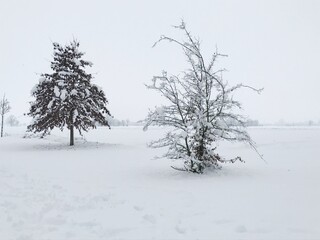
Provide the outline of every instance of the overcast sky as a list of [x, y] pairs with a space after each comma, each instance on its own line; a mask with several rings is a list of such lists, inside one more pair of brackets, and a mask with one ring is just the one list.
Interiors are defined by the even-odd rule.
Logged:
[[220, 52], [228, 54], [228, 58], [222, 59], [220, 64], [229, 70], [223, 77], [231, 84], [242, 83], [265, 89], [261, 95], [245, 90], [235, 96], [242, 101], [246, 115], [261, 122], [275, 122], [281, 119], [288, 121], [320, 120], [320, 65], [320, 1], [303, 0], [227, 1], [202, 0], [192, 1], [183, 0], [139, 1], [57, 0], [53, 1], [43, 0], [0, 0], [0, 27], [1, 31], [0, 44], [0, 94], [6, 93], [12, 107], [11, 113], [20, 116], [28, 111], [31, 89], [38, 81], [39, 73], [50, 72], [50, 63], [53, 51], [52, 42], [67, 43], [76, 37], [80, 42], [80, 50], [86, 52], [84, 59], [91, 61], [94, 65], [89, 71], [95, 74], [94, 82], [103, 88], [109, 101], [109, 109], [116, 118], [138, 120], [146, 116], [148, 109], [161, 104], [161, 98], [143, 86], [155, 75], [160, 74], [162, 70], [167, 70], [169, 74], [178, 74], [186, 67], [181, 49], [173, 44], [163, 43], [152, 49], [153, 44], [162, 33], [181, 40], [182, 34], [170, 26], [178, 24], [183, 17], [190, 31], [201, 39], [203, 51], [207, 57], [214, 52], [216, 44]]

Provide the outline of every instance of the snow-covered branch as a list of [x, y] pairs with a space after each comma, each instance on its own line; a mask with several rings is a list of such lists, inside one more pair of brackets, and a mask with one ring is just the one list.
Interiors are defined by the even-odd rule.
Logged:
[[245, 118], [238, 114], [234, 114], [235, 110], [241, 108], [241, 103], [233, 99], [232, 93], [242, 88], [247, 88], [260, 93], [262, 89], [256, 89], [247, 85], [239, 84], [234, 86], [230, 86], [222, 79], [221, 74], [226, 69], [215, 69], [215, 63], [219, 57], [225, 57], [226, 55], [215, 52], [207, 65], [200, 49], [200, 42], [186, 29], [186, 24], [182, 21], [180, 25], [174, 27], [184, 33], [186, 40], [182, 41], [164, 35], [153, 45], [155, 46], [163, 41], [167, 41], [176, 44], [181, 47], [187, 59], [188, 67], [183, 73], [181, 77], [174, 75], [168, 76], [167, 72], [163, 72], [162, 76], [155, 76], [148, 88], [157, 92], [164, 96], [168, 101], [168, 105], [164, 105], [154, 110], [150, 111], [145, 121], [145, 130], [151, 125], [166, 126], [173, 127], [174, 130], [169, 132], [166, 136], [150, 144], [151, 147], [168, 147], [168, 152], [163, 156], [168, 158], [184, 160], [184, 168], [174, 168], [180, 170], [201, 173], [207, 167], [214, 167], [219, 168], [221, 163], [243, 161], [240, 156], [230, 159], [225, 159], [216, 153], [217, 142], [221, 140], [246, 142], [256, 150], [255, 144], [250, 137], [245, 128]]

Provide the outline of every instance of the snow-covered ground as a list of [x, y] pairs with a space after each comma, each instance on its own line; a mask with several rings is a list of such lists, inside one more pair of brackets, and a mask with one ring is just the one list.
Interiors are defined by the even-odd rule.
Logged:
[[174, 163], [165, 159], [153, 159], [154, 156], [163, 153], [165, 149], [150, 149], [145, 146], [147, 142], [160, 136], [166, 130], [162, 128], [152, 128], [145, 133], [138, 127], [115, 127], [111, 130], [100, 128], [85, 134], [85, 139], [77, 139], [75, 147], [68, 147], [68, 133], [56, 131], [46, 139], [23, 138], [24, 128], [5, 128], [8, 135], [0, 140], [0, 239], [34, 240], [45, 239], [59, 240], [66, 239], [85, 240], [106, 239], [320, 239], [320, 128], [252, 128], [248, 131], [256, 142], [267, 163], [258, 158], [257, 154], [247, 146], [240, 144], [221, 144], [220, 149], [221, 155], [231, 156], [240, 155], [246, 160], [246, 164], [238, 163], [224, 166], [222, 170], [207, 172], [201, 175], [175, 171], [169, 167]]

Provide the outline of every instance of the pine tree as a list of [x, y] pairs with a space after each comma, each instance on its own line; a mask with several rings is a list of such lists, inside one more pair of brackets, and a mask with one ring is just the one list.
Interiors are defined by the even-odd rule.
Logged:
[[70, 145], [74, 145], [74, 129], [77, 129], [81, 135], [83, 131], [87, 131], [91, 128], [95, 128], [97, 123], [108, 126], [107, 116], [110, 116], [110, 113], [106, 106], [108, 102], [102, 89], [96, 85], [91, 83], [92, 78], [91, 74], [86, 73], [85, 68], [93, 66], [91, 62], [82, 59], [84, 53], [79, 51], [79, 42], [75, 40], [64, 47], [57, 43], [53, 43], [54, 50], [53, 59], [51, 63], [51, 68], [54, 72], [42, 74], [38, 84], [33, 88], [31, 93], [36, 99], [31, 105], [28, 115], [34, 118], [33, 123], [27, 127], [29, 132], [42, 132], [46, 134], [56, 127], [62, 131], [65, 126], [70, 130]]
[[163, 35], [157, 43], [164, 41], [168, 41], [176, 44], [181, 47], [187, 59], [188, 67], [181, 75], [173, 75], [169, 76], [165, 71], [159, 76], [154, 77], [151, 84], [146, 87], [161, 94], [166, 100], [167, 104], [150, 111], [145, 121], [145, 130], [151, 125], [166, 126], [171, 127], [171, 131], [166, 134], [163, 138], [150, 143], [150, 147], [168, 147], [168, 150], [164, 157], [172, 159], [181, 159], [185, 161], [183, 167], [173, 167], [175, 169], [197, 173], [202, 173], [206, 167], [220, 168], [220, 163], [242, 161], [242, 157], [238, 156], [228, 160], [217, 153], [218, 142], [222, 140], [233, 141], [246, 142], [255, 149], [255, 145], [245, 128], [245, 118], [238, 113], [237, 109], [241, 108], [241, 103], [233, 99], [233, 93], [242, 88], [248, 88], [258, 92], [262, 91], [242, 84], [231, 86], [222, 78], [221, 73], [225, 70], [221, 69], [215, 69], [217, 59], [225, 55], [215, 52], [210, 60], [206, 61], [200, 49], [200, 41], [193, 37], [187, 29], [183, 20], [181, 25], [175, 27], [185, 33], [186, 41], [180, 41]]

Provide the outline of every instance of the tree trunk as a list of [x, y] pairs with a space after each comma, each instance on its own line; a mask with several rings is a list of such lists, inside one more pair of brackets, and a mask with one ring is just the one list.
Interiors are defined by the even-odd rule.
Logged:
[[4, 114], [2, 114], [1, 117], [2, 118], [1, 121], [1, 137], [3, 137], [3, 128], [4, 118]]
[[73, 146], [74, 144], [74, 128], [73, 124], [70, 128], [70, 146]]
[[73, 146], [74, 144], [74, 133], [73, 118], [73, 111], [71, 111], [70, 116], [70, 120], [71, 124], [70, 129], [70, 146]]

